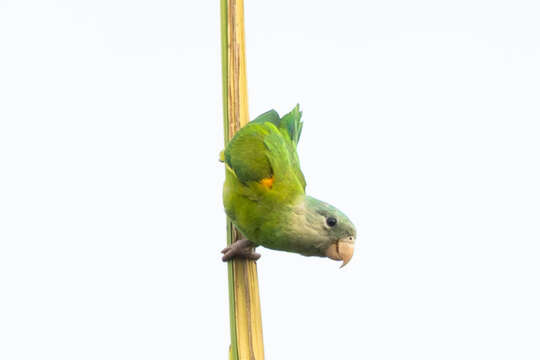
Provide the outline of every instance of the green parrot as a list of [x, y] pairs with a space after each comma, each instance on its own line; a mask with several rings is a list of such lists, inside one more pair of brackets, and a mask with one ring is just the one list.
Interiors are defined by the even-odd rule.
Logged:
[[226, 176], [223, 193], [223, 200], [226, 213], [243, 237], [223, 250], [223, 261], [227, 261], [235, 257], [247, 258], [256, 260], [261, 256], [251, 250], [258, 246], [310, 256], [327, 257], [331, 259], [343, 261], [342, 267], [348, 263], [353, 255], [356, 232], [354, 225], [345, 215], [333, 206], [305, 194], [306, 181], [300, 167], [299, 159], [296, 150], [303, 124], [301, 120], [301, 114], [298, 104], [293, 110], [281, 118], [276, 111], [271, 110], [259, 116], [238, 131], [220, 156], [226, 167]]

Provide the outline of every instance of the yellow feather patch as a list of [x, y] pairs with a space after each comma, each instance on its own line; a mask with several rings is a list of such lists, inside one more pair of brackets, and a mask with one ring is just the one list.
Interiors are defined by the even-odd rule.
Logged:
[[225, 164], [226, 170], [230, 172], [236, 179], [237, 177], [237, 176], [234, 170], [227, 164]]
[[265, 178], [260, 181], [261, 184], [269, 189], [272, 188], [273, 182], [274, 182], [274, 178], [272, 177], [268, 178]]

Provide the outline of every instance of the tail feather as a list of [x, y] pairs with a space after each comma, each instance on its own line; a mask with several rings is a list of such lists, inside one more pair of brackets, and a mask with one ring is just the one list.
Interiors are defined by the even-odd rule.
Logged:
[[299, 107], [298, 103], [292, 110], [281, 118], [275, 110], [271, 110], [264, 113], [260, 115], [251, 122], [254, 123], [259, 123], [270, 122], [280, 129], [284, 130], [289, 136], [292, 141], [297, 145], [302, 131], [303, 123], [301, 120], [302, 114]]
[[276, 127], [279, 127], [280, 122], [280, 118], [278, 113], [274, 110], [272, 109], [258, 116], [258, 117], [251, 121], [253, 123], [260, 123], [269, 122], [273, 123]]
[[302, 113], [299, 108], [299, 104], [297, 104], [293, 110], [281, 118], [280, 125], [280, 129], [285, 129], [288, 133], [292, 141], [296, 144], [298, 144], [301, 133], [302, 132], [303, 122], [301, 121]]

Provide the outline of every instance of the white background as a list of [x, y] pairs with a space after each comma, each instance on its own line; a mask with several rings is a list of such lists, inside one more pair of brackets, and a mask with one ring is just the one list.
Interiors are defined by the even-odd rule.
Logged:
[[[266, 353], [268, 359], [540, 359], [540, 124], [540, 25], [537, 1], [261, 1], [246, 0], [247, 53], [251, 116], [275, 107], [282, 115], [299, 102], [304, 110], [305, 123], [299, 151], [310, 194], [337, 205], [356, 223], [359, 235], [356, 255], [342, 271], [337, 262], [263, 250], [259, 268]], [[226, 268], [218, 255], [225, 242], [225, 221], [220, 198], [224, 172], [216, 157], [223, 146], [218, 1], [0, 1], [0, 359], [226, 359], [229, 340]]]

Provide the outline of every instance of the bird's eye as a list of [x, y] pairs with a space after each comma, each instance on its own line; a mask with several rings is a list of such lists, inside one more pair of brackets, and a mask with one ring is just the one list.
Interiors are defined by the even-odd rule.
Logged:
[[337, 222], [336, 218], [332, 217], [328, 217], [330, 218], [327, 218], [326, 222], [328, 226], [332, 227], [336, 225], [337, 223]]

